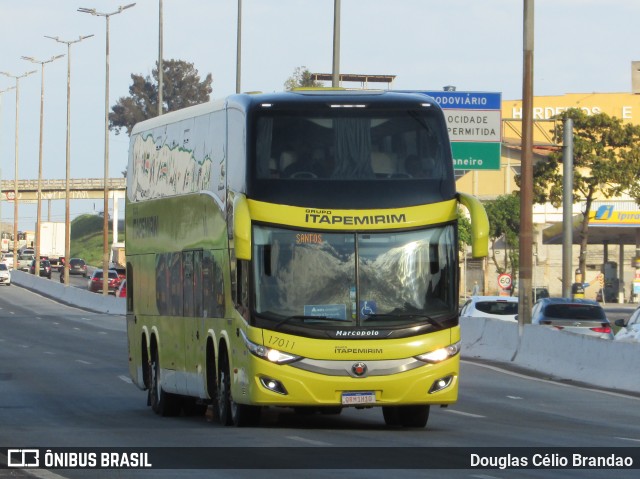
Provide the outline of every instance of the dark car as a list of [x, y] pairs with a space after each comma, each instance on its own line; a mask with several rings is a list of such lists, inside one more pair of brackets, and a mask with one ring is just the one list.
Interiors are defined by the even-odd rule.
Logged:
[[[93, 272], [91, 277], [88, 282], [88, 287], [89, 291], [94, 292], [103, 292], [103, 269], [98, 269]], [[108, 290], [109, 294], [115, 294], [120, 284], [120, 280], [118, 274], [115, 270], [108, 270]]]
[[596, 301], [585, 299], [557, 298], [544, 298], [537, 301], [533, 306], [531, 323], [546, 326], [554, 329], [578, 333], [605, 339], [613, 339], [614, 335], [609, 321], [602, 306]]
[[[42, 259], [41, 258], [39, 266], [39, 277], [46, 277], [51, 280], [51, 265], [49, 261], [50, 260]], [[35, 274], [36, 259], [34, 259], [31, 263], [29, 270], [30, 274]]]
[[77, 258], [71, 258], [69, 261], [69, 275], [81, 275], [85, 278], [87, 275], [87, 267], [86, 263], [83, 259]]

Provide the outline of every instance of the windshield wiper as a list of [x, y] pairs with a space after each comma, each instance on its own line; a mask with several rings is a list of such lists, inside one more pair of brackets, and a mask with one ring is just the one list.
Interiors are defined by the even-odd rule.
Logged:
[[345, 320], [338, 318], [323, 316], [299, 315], [293, 315], [288, 317], [287, 317], [278, 322], [275, 326], [276, 329], [282, 325], [294, 319], [307, 320], [320, 320], [335, 321], [339, 321], [344, 322]]
[[400, 320], [413, 319], [426, 320], [430, 324], [438, 328], [439, 329], [443, 329], [442, 324], [431, 317], [427, 315], [421, 314], [410, 313], [400, 314], [395, 314], [391, 313], [383, 314], [372, 313], [367, 315], [367, 317], [363, 320], [376, 319], [396, 319]]

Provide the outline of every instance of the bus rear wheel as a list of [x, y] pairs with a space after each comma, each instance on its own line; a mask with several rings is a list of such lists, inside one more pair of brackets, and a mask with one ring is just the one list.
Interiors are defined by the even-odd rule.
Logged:
[[383, 407], [383, 415], [386, 425], [391, 426], [398, 426], [418, 428], [424, 428], [427, 424], [430, 410], [430, 406], [426, 405], [418, 405], [416, 406], [399, 406], [395, 407], [387, 406]]
[[218, 417], [222, 425], [234, 425], [237, 427], [243, 427], [256, 425], [260, 421], [261, 411], [260, 407], [239, 404], [233, 401], [231, 394], [231, 387], [229, 363], [227, 358], [225, 357], [220, 365], [219, 371], [218, 394]]
[[149, 400], [152, 410], [157, 414], [163, 416], [175, 416], [179, 414], [181, 409], [181, 404], [180, 397], [174, 394], [168, 393], [163, 390], [160, 381], [160, 368], [158, 352], [156, 350], [153, 354], [150, 367], [151, 381], [151, 386], [149, 392]]

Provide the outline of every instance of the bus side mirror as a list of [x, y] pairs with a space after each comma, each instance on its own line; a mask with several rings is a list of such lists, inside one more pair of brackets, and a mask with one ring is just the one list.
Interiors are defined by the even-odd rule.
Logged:
[[485, 257], [488, 255], [489, 225], [488, 217], [484, 208], [479, 200], [473, 196], [459, 192], [458, 195], [459, 202], [467, 208], [471, 217], [472, 239], [472, 256], [475, 258]]
[[248, 202], [245, 196], [239, 194], [234, 198], [233, 205], [233, 232], [235, 255], [237, 259], [247, 260], [251, 260], [251, 218], [249, 210]]

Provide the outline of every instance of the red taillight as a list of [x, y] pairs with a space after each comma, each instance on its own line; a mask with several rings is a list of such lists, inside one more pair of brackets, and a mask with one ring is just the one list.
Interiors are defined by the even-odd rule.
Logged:
[[101, 278], [97, 277], [95, 277], [91, 279], [93, 280], [91, 281], [97, 281], [95, 282], [100, 281], [101, 281]]
[[589, 328], [593, 331], [599, 333], [604, 333], [608, 334], [611, 333], [611, 328], [608, 326], [602, 326], [604, 327]]

